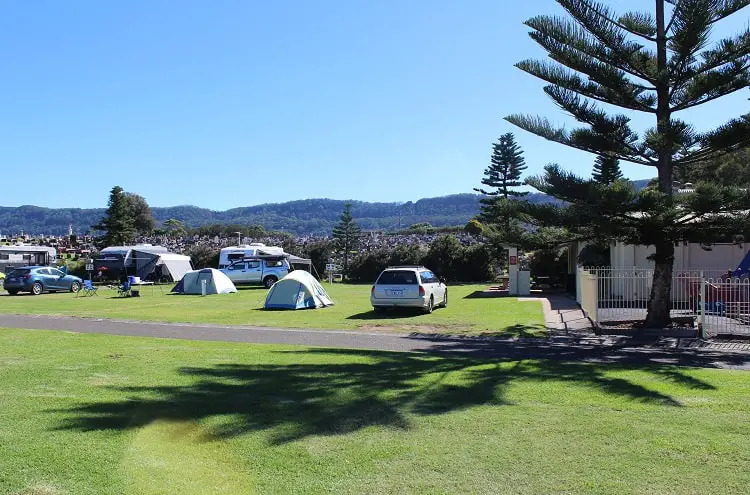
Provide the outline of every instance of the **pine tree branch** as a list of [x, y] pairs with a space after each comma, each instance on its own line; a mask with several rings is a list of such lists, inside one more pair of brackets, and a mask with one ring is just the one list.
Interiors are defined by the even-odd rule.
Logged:
[[606, 82], [592, 81], [585, 81], [577, 74], [558, 65], [546, 63], [535, 60], [525, 60], [514, 65], [525, 72], [538, 78], [600, 102], [607, 103], [633, 110], [648, 112], [655, 112], [653, 105], [654, 99], [639, 97], [642, 90], [623, 77], [617, 86], [610, 86]]
[[665, 33], [669, 33], [671, 30], [675, 19], [674, 12], [681, 8], [681, 4], [683, 0], [678, 0], [672, 4], [674, 5], [673, 14], [665, 28]]
[[[591, 126], [591, 130], [583, 129], [573, 131], [570, 135], [570, 140], [580, 145], [584, 145], [597, 150], [596, 155], [606, 155], [612, 153], [626, 155], [643, 155], [642, 151], [632, 145], [637, 141], [637, 136], [628, 126], [629, 120], [628, 116], [620, 115], [610, 117], [595, 105], [583, 99], [578, 95], [568, 90], [553, 86], [548, 86], [543, 89], [561, 108], [569, 113], [577, 120]], [[625, 150], [631, 152], [626, 154]]]
[[695, 1], [680, 2], [674, 12], [670, 22], [674, 30], [672, 35], [667, 40], [668, 48], [677, 55], [668, 63], [670, 75], [673, 87], [670, 91], [670, 97], [688, 78], [679, 78], [671, 76], [675, 74], [685, 74], [690, 72], [690, 66], [695, 60], [695, 55], [708, 44], [710, 32], [711, 7]]
[[[574, 142], [571, 138], [570, 133], [563, 128], [555, 128], [548, 119], [541, 117], [531, 117], [518, 114], [506, 116], [505, 120], [514, 125], [550, 141], [565, 145], [572, 148], [588, 152], [598, 156], [603, 156], [609, 153], [614, 153], [617, 158], [624, 161], [650, 166], [656, 166], [656, 160], [649, 160], [626, 154], [616, 151], [603, 151], [599, 148], [592, 146], [588, 146]], [[579, 129], [573, 132], [583, 132], [588, 131], [585, 129]], [[627, 146], [629, 149], [633, 147]]]
[[[611, 56], [611, 62], [622, 65], [621, 69], [655, 85], [657, 76], [655, 73], [647, 74], [648, 65], [647, 61], [653, 60], [653, 54], [642, 52], [646, 48], [642, 45], [631, 41], [622, 31], [628, 31], [609, 19], [611, 11], [601, 3], [590, 0], [557, 0], [560, 5], [572, 15], [574, 19], [596, 39], [607, 48]], [[641, 55], [641, 60], [632, 59], [636, 55]]]
[[745, 59], [746, 60], [738, 61], [739, 66], [733, 67], [728, 67], [723, 70], [716, 71], [694, 78], [690, 85], [685, 89], [685, 93], [681, 100], [672, 109], [673, 113], [685, 110], [711, 101], [744, 89], [750, 85], [750, 56]]
[[705, 50], [701, 54], [703, 62], [695, 68], [685, 67], [681, 77], [677, 78], [673, 78], [673, 88], [670, 96], [675, 93], [679, 92], [685, 85], [693, 79], [720, 68], [725, 65], [734, 63], [747, 57], [750, 55], [750, 29], [746, 29], [745, 31], [731, 38], [725, 38], [715, 43], [715, 47], [709, 50]]
[[[656, 39], [654, 35], [649, 35], [639, 31], [633, 30], [618, 20], [615, 20], [611, 15], [611, 11], [602, 5], [591, 1], [590, 6], [591, 10], [601, 18], [606, 21], [636, 36], [638, 36], [652, 42], [656, 42]], [[585, 4], [589, 2], [579, 0], [579, 3]], [[654, 34], [655, 32], [655, 25], [654, 27]]]
[[718, 9], [716, 13], [711, 22], [713, 24], [722, 20], [728, 17], [742, 9], [750, 5], [750, 0], [718, 0], [722, 5]]
[[627, 12], [620, 17], [619, 22], [622, 28], [635, 35], [653, 42], [657, 42], [655, 36], [657, 31], [655, 19], [649, 13], [631, 12]]
[[750, 113], [739, 118], [733, 119], [711, 132], [705, 134], [700, 137], [704, 148], [715, 150], [730, 151], [750, 145]]
[[[635, 44], [631, 47], [622, 48], [617, 52], [599, 40], [584, 28], [564, 18], [543, 15], [534, 17], [524, 23], [534, 31], [528, 35], [549, 52], [551, 57], [559, 62], [580, 72], [590, 75], [595, 72], [619, 70], [650, 83], [652, 86], [639, 85], [631, 82], [635, 86], [645, 90], [652, 90], [655, 83], [655, 75], [650, 75], [636, 67], [628, 59], [641, 51], [644, 47]], [[641, 64], [653, 56], [647, 53], [641, 53]], [[600, 64], [593, 64], [588, 58], [595, 59]]]

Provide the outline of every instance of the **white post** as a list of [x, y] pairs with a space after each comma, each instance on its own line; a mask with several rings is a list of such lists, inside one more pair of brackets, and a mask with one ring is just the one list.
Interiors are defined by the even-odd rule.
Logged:
[[205, 280], [201, 280], [201, 294], [202, 296], [206, 296], [207, 290], [207, 281]]
[[700, 338], [705, 339], [705, 309], [706, 303], [705, 299], [706, 295], [706, 286], [705, 282], [704, 273], [701, 269], [700, 274], [701, 283], [700, 281], [700, 302], [699, 321], [698, 325]]
[[508, 294], [511, 295], [518, 295], [518, 251], [516, 247], [510, 247], [508, 250], [509, 262], [508, 273], [509, 277]]
[[598, 314], [600, 294], [599, 293], [599, 275], [600, 271], [595, 269], [593, 276], [593, 284], [594, 288], [593, 292], [594, 296], [593, 307], [593, 313], [594, 315], [592, 320], [597, 325], [599, 321]]

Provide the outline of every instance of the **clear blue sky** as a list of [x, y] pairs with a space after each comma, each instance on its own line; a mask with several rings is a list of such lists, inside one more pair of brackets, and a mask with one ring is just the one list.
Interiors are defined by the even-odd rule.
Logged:
[[[531, 174], [553, 160], [581, 174], [589, 174], [593, 157], [545, 141], [510, 126], [502, 117], [514, 112], [539, 113], [564, 124], [566, 118], [541, 91], [542, 83], [512, 67], [519, 59], [543, 56], [521, 23], [530, 16], [558, 9], [552, 0], [507, 1], [503, 0], [321, 0], [253, 1], [137, 0], [126, 2], [49, 0], [5, 3], [0, 21], [0, 41], [3, 76], [0, 80], [0, 170], [4, 180], [0, 205], [105, 207], [109, 189], [116, 184], [144, 196], [153, 207], [189, 204], [216, 209], [315, 197], [372, 201], [404, 201], [472, 190], [480, 182], [493, 141], [501, 134], [513, 130], [524, 149]], [[747, 93], [741, 93], [687, 116], [700, 130], [748, 111]], [[721, 25], [720, 34], [734, 33], [748, 21], [745, 13]], [[650, 8], [650, 0], [612, 0], [614, 8]], [[634, 179], [654, 176], [651, 169], [625, 164], [624, 173]]]

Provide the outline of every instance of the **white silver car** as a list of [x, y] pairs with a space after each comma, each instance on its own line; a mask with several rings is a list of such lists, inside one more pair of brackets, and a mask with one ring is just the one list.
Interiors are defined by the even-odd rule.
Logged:
[[400, 307], [418, 308], [427, 313], [431, 313], [436, 306], [446, 307], [448, 303], [448, 291], [444, 281], [438, 278], [433, 272], [422, 266], [394, 266], [386, 269], [379, 276], [371, 290], [371, 304], [376, 312], [382, 312], [389, 308]]
[[290, 272], [290, 265], [287, 259], [281, 256], [259, 256], [255, 257], [248, 257], [235, 261], [227, 267], [220, 270], [223, 273], [236, 285], [262, 285], [268, 288], [272, 287], [277, 281], [285, 277]]

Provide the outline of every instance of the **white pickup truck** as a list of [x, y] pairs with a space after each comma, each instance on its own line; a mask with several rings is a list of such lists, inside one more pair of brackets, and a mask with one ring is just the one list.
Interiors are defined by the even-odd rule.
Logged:
[[235, 285], [262, 285], [269, 288], [279, 280], [288, 274], [290, 270], [290, 265], [285, 256], [253, 256], [243, 258], [235, 261], [226, 267], [219, 270], [229, 277]]

